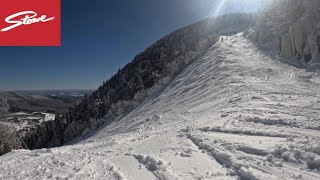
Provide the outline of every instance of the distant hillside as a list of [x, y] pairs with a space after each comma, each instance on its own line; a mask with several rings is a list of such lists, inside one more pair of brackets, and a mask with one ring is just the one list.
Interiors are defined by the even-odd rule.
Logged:
[[[56, 114], [62, 114], [68, 112], [69, 108], [82, 100], [86, 94], [92, 93], [92, 90], [40, 90], [36, 91], [20, 91], [0, 92], [0, 101], [7, 98], [7, 102], [10, 106], [9, 113], [20, 112], [44, 112]], [[46, 147], [50, 146], [50, 141], [54, 134], [53, 130], [58, 129], [55, 121], [47, 121], [43, 122], [35, 121], [35, 119], [17, 121], [15, 120], [11, 121], [11, 123], [15, 124], [16, 129], [7, 121], [0, 118], [0, 156], [4, 153], [8, 152], [12, 149], [18, 149], [24, 147], [24, 148], [28, 147], [32, 149]], [[23, 140], [24, 144], [15, 132], [17, 130]], [[59, 145], [60, 143], [55, 143]]]
[[85, 94], [93, 92], [90, 90], [50, 90], [46, 91], [18, 91], [4, 92], [0, 92], [0, 98], [7, 98], [10, 106], [10, 111], [13, 112], [25, 111], [28, 112], [46, 112], [57, 113], [62, 114], [68, 112], [69, 108], [82, 100]]

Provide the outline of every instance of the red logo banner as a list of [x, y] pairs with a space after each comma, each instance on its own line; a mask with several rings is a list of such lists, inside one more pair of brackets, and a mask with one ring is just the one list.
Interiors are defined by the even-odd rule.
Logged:
[[0, 0], [0, 46], [60, 46], [61, 42], [61, 33], [60, 31], [61, 27], [61, 7], [60, 0]]

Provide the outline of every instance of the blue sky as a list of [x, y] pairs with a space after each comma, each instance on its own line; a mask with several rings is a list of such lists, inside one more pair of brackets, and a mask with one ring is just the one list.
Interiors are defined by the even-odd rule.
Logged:
[[[253, 11], [257, 10], [260, 0], [230, 0], [222, 7], [220, 12], [215, 13], [215, 9], [219, 6], [222, 0], [80, 0], [74, 1], [66, 0], [62, 0], [62, 47], [0, 47], [1, 60], [0, 61], [0, 90], [54, 89], [95, 89], [105, 80], [112, 75], [120, 68], [132, 60], [134, 56], [165, 35], [183, 26], [213, 15], [233, 11]], [[238, 2], [247, 2], [243, 4]]]

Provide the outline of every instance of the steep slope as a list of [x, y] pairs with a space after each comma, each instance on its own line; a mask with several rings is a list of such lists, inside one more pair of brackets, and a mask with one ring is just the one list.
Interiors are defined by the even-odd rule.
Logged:
[[253, 26], [255, 19], [255, 14], [232, 14], [214, 18], [208, 18], [204, 20], [180, 29], [164, 37], [135, 57], [131, 62], [121, 69], [111, 78], [103, 83], [92, 95], [86, 96], [82, 102], [71, 108], [69, 112], [62, 119], [58, 119], [56, 124], [60, 128], [55, 130], [56, 136], [52, 138], [54, 142], [65, 142], [84, 135], [104, 125], [112, 122], [116, 119], [126, 114], [141, 104], [147, 98], [152, 96], [164, 87], [174, 77], [186, 67], [204, 54], [211, 46], [217, 42], [219, 34], [239, 32]]
[[259, 50], [241, 34], [222, 38], [226, 39], [214, 45], [200, 58], [189, 66], [175, 78], [160, 92], [144, 102], [132, 112], [105, 127], [86, 140], [78, 144], [56, 148], [31, 151], [19, 150], [0, 157], [0, 179], [183, 179], [250, 179], [319, 179], [320, 157], [319, 131], [320, 123], [319, 117], [320, 97], [318, 91], [320, 84], [320, 78], [318, 74], [295, 68], [282, 63], [269, 57]]

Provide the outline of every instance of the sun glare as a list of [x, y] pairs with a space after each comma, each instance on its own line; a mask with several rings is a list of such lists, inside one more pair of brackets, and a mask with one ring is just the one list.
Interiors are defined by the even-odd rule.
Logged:
[[214, 5], [214, 7], [210, 14], [210, 16], [217, 16], [230, 13], [241, 12], [252, 12], [256, 11], [260, 8], [262, 0], [218, 0]]
[[217, 7], [215, 9], [212, 15], [213, 16], [218, 16], [220, 13], [225, 4], [225, 2], [228, 0], [220, 0], [220, 2], [219, 2]]

